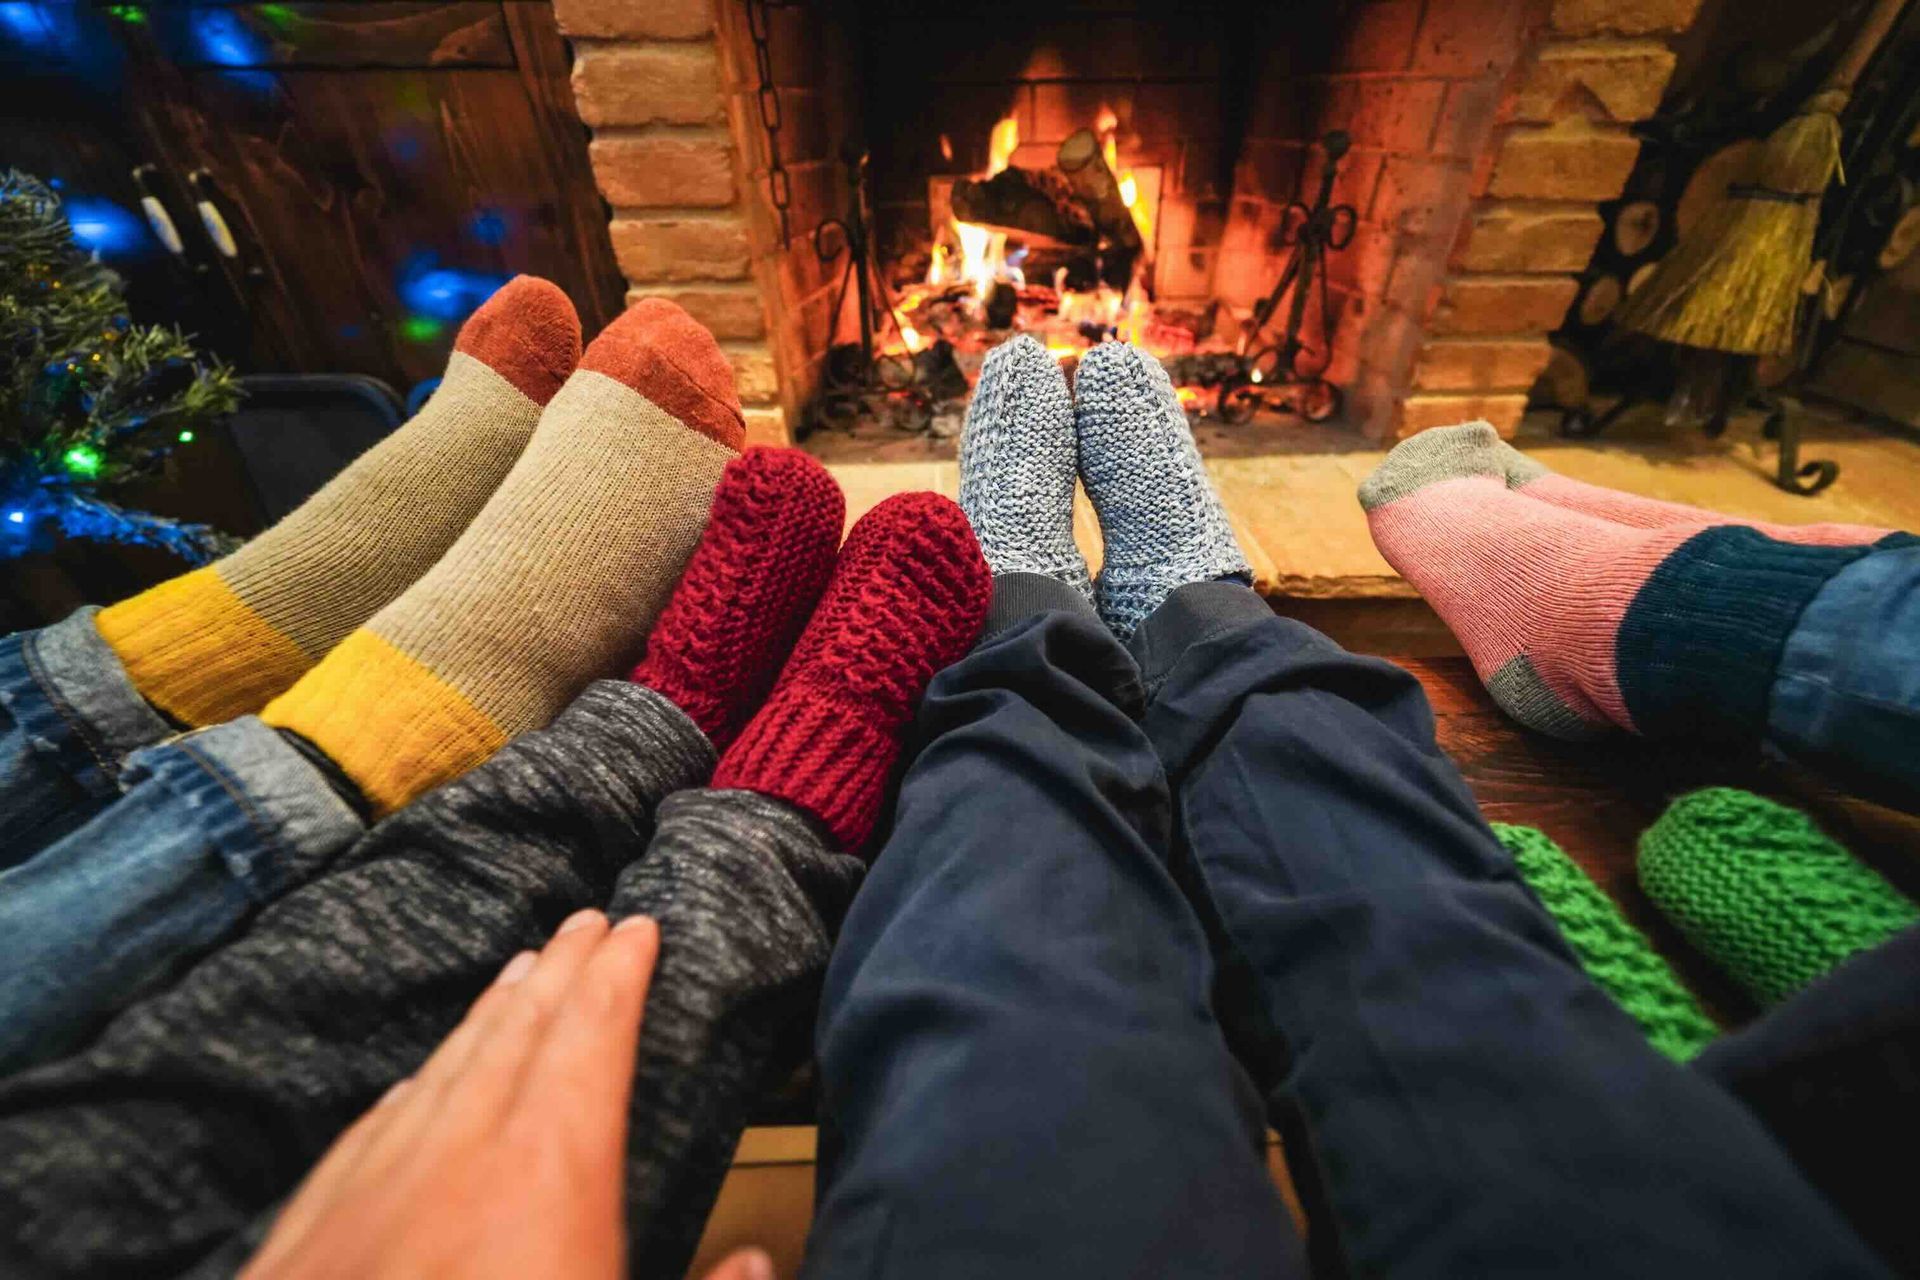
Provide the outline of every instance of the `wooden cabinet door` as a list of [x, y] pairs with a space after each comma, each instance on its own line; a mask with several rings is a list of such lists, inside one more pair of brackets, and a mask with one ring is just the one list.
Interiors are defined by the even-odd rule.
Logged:
[[214, 278], [230, 316], [206, 337], [245, 370], [371, 373], [403, 391], [440, 373], [460, 321], [499, 284], [521, 271], [551, 278], [575, 300], [590, 334], [618, 312], [623, 292], [567, 78], [568, 56], [548, 0], [297, 0], [291, 3], [96, 5], [124, 52], [118, 87], [131, 149], [158, 160], [154, 176], [202, 274]]

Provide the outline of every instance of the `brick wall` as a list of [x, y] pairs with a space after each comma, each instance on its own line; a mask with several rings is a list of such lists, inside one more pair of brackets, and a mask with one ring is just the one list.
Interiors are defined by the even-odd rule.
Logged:
[[[1228, 302], [1243, 307], [1272, 287], [1285, 203], [1296, 198], [1310, 203], [1319, 186], [1324, 154], [1313, 143], [1335, 127], [1349, 133], [1353, 148], [1340, 164], [1332, 198], [1355, 207], [1359, 218], [1353, 241], [1328, 259], [1334, 362], [1327, 375], [1349, 390], [1349, 416], [1373, 437], [1392, 434], [1421, 344], [1430, 296], [1445, 274], [1448, 248], [1472, 198], [1475, 163], [1487, 146], [1503, 91], [1530, 40], [1529, 9], [1510, 0], [1365, 0], [1342, 10], [1315, 67], [1264, 67], [1250, 120], [1215, 290]], [[1454, 370], [1455, 381], [1477, 378], [1478, 365]], [[1278, 49], [1267, 58], [1294, 61], [1298, 53]], [[1315, 328], [1306, 338], [1317, 347], [1329, 339]], [[1509, 353], [1498, 373], [1514, 377]]]
[[1494, 129], [1473, 173], [1472, 203], [1448, 253], [1447, 273], [1430, 297], [1425, 330], [1405, 394], [1388, 425], [1396, 436], [1478, 415], [1509, 435], [1519, 422], [1530, 386], [1551, 353], [1546, 335], [1559, 326], [1578, 289], [1574, 273], [1584, 268], [1603, 226], [1594, 205], [1618, 195], [1639, 151], [1629, 126], [1653, 114], [1675, 66], [1670, 40], [1692, 22], [1699, 0], [1549, 0], [1513, 78], [1504, 86]]
[[1312, 142], [1330, 128], [1343, 128], [1354, 141], [1335, 182], [1334, 199], [1355, 206], [1361, 218], [1352, 245], [1330, 258], [1334, 364], [1328, 375], [1349, 389], [1349, 415], [1369, 436], [1390, 438], [1479, 415], [1511, 433], [1549, 353], [1546, 334], [1560, 326], [1601, 226], [1594, 204], [1617, 195], [1638, 151], [1628, 126], [1655, 110], [1674, 62], [1665, 38], [1687, 26], [1697, 0], [1364, 0], [1343, 10], [1319, 63], [1301, 69], [1299, 46], [1270, 45], [1253, 103], [1213, 289], [1230, 304], [1247, 307], [1273, 283], [1284, 205], [1317, 191], [1321, 158]]
[[590, 155], [597, 183], [611, 210], [610, 233], [617, 260], [630, 286], [629, 301], [646, 296], [671, 297], [712, 330], [729, 356], [748, 419], [751, 440], [783, 443], [788, 437], [769, 321], [766, 238], [757, 235], [754, 220], [764, 204], [752, 189], [751, 161], [737, 148], [729, 117], [733, 83], [713, 0], [553, 0], [561, 28], [575, 44], [573, 85], [581, 116], [593, 131]]
[[865, 32], [845, 0], [770, 10], [772, 62], [786, 120], [779, 147], [792, 182], [791, 239], [782, 243], [766, 193], [767, 149], [754, 102], [759, 78], [740, 0], [553, 0], [576, 50], [575, 87], [600, 188], [612, 208], [612, 241], [634, 296], [669, 295], [710, 325], [731, 356], [756, 439], [782, 439], [817, 387], [827, 346], [848, 324], [830, 313], [839, 264], [818, 263], [807, 234], [848, 199], [834, 142], [857, 134], [855, 84], [866, 83], [881, 257], [927, 231], [927, 176], [980, 170], [992, 121], [1013, 113], [1026, 140], [1015, 162], [1044, 163], [1059, 140], [1107, 106], [1118, 115], [1123, 161], [1162, 174], [1156, 291], [1162, 299], [1219, 297], [1242, 310], [1272, 287], [1283, 206], [1318, 186], [1316, 138], [1337, 126], [1354, 137], [1334, 192], [1361, 212], [1354, 243], [1330, 260], [1335, 380], [1349, 388], [1349, 418], [1378, 439], [1479, 415], [1512, 431], [1601, 228], [1594, 204], [1617, 195], [1638, 151], [1629, 125], [1654, 111], [1675, 62], [1668, 41], [1690, 23], [1699, 0], [1357, 0], [1334, 9], [1189, 12], [1172, 4], [1079, 0], [905, 12], [867, 5]]

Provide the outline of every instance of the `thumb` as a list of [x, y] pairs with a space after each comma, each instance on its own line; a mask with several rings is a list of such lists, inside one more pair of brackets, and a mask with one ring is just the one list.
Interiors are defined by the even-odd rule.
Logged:
[[766, 1252], [757, 1248], [748, 1248], [735, 1251], [724, 1259], [706, 1275], [705, 1280], [775, 1280], [775, 1274], [771, 1258]]

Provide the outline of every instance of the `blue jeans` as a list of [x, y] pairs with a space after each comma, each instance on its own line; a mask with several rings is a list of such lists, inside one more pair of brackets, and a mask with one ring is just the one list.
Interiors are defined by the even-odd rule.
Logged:
[[159, 742], [171, 732], [170, 725], [132, 688], [121, 663], [94, 626], [95, 607], [86, 607], [53, 626], [0, 638], [0, 869], [15, 865], [85, 822], [119, 796], [117, 778], [121, 762], [135, 750]]
[[1768, 703], [1767, 744], [1772, 751], [1819, 770], [1846, 789], [1908, 810], [1920, 807], [1920, 546], [1907, 541], [1870, 552], [1833, 576], [1808, 603], [1783, 648]]
[[108, 1015], [232, 934], [251, 912], [317, 872], [363, 833], [364, 824], [315, 766], [277, 732], [253, 717], [169, 738], [167, 725], [137, 694], [86, 610], [55, 626], [0, 641], [0, 705], [7, 719], [0, 737], [0, 830], [7, 848], [0, 889], [0, 1073], [73, 1050]]
[[1435, 743], [1432, 715], [1417, 681], [1389, 663], [1352, 655], [1227, 583], [1183, 587], [1123, 649], [1071, 589], [1020, 574], [998, 582], [986, 640], [932, 682], [918, 724], [925, 741], [901, 786], [896, 826], [849, 912], [825, 982], [816, 1038], [821, 1080], [820, 1196], [805, 1276], [1294, 1276], [1308, 1273], [1290, 1220], [1265, 1182], [1244, 1084], [1251, 1080], [1287, 1145], [1320, 1271], [1389, 1276], [1874, 1276], [1884, 1271], [1748, 1110], [1712, 1081], [1653, 1052], [1636, 1025], [1587, 978]]

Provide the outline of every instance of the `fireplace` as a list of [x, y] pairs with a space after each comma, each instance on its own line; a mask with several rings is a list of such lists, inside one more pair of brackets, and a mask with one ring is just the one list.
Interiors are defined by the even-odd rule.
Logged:
[[[1368, 441], [1479, 416], [1513, 430], [1602, 226], [1594, 205], [1617, 194], [1638, 150], [1629, 125], [1653, 113], [1673, 63], [1667, 40], [1691, 20], [1694, 0], [1378, 0], [1323, 6], [1208, 0], [1032, 0], [944, 6], [865, 0], [555, 0], [576, 49], [575, 85], [620, 260], [635, 293], [672, 295], [713, 327], [730, 352], [759, 437], [787, 439], [851, 388], [869, 390], [865, 408], [949, 431], [984, 346], [1017, 329], [1037, 333], [1064, 361], [1103, 336], [1130, 337], [1162, 355], [1194, 410], [1231, 419], [1252, 404], [1284, 421], [1328, 415]], [[1286, 358], [1292, 295], [1266, 306], [1323, 188], [1322, 255], [1298, 322], [1299, 361]], [[869, 333], [863, 334], [853, 256], [867, 259]], [[1282, 394], [1290, 362], [1309, 385]]]

